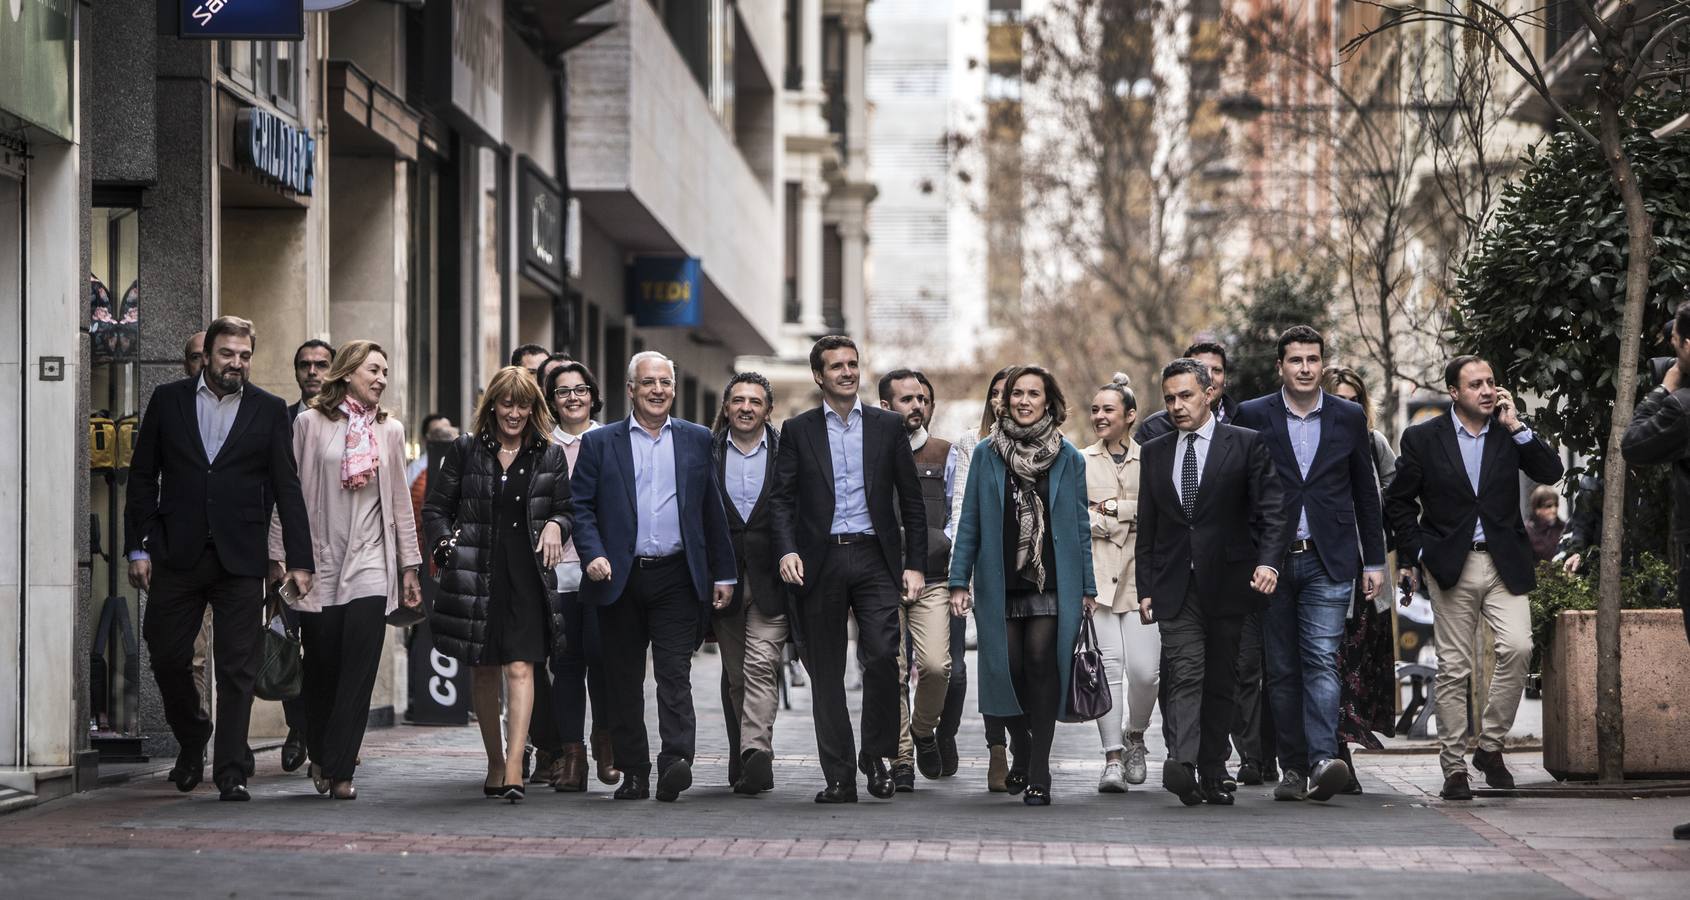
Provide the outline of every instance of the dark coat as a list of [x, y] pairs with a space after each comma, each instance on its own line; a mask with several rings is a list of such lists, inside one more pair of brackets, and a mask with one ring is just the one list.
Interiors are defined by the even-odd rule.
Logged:
[[156, 564], [183, 571], [198, 563], [212, 534], [220, 563], [232, 575], [267, 578], [269, 526], [273, 508], [279, 513], [288, 569], [315, 571], [307, 513], [293, 455], [291, 423], [284, 400], [248, 383], [245, 387], [231, 428], [215, 460], [207, 460], [194, 406], [199, 377], [162, 384], [154, 390], [141, 422], [132, 459], [125, 512], [125, 551], [146, 551]]
[[1242, 403], [1236, 417], [1236, 425], [1258, 431], [1264, 437], [1285, 494], [1285, 544], [1295, 539], [1300, 512], [1306, 509], [1310, 535], [1328, 576], [1336, 582], [1354, 581], [1364, 566], [1383, 567], [1386, 563], [1381, 501], [1372, 443], [1364, 411], [1358, 404], [1324, 393], [1320, 418], [1320, 441], [1307, 477], [1303, 477], [1290, 441], [1287, 406], [1280, 391]]
[[1513, 594], [1526, 594], [1536, 587], [1535, 558], [1521, 515], [1521, 472], [1538, 483], [1553, 484], [1561, 479], [1565, 467], [1555, 452], [1539, 436], [1521, 444], [1494, 423], [1486, 434], [1481, 457], [1479, 490], [1475, 494], [1465, 468], [1455, 430], [1459, 423], [1453, 413], [1411, 426], [1402, 434], [1395, 478], [1386, 494], [1385, 510], [1397, 539], [1400, 566], [1412, 565], [1416, 560], [1446, 590], [1456, 585], [1471, 551], [1475, 522], [1482, 522], [1489, 553], [1506, 588]]
[[[982, 714], [1009, 717], [1023, 714], [1010, 677], [1006, 620], [1007, 587], [1005, 529], [1007, 465], [989, 441], [981, 440], [973, 452], [951, 559], [949, 584], [952, 589], [973, 586], [978, 642], [979, 707]], [[1060, 677], [1060, 721], [1074, 721], [1067, 707], [1071, 659], [1083, 611], [1083, 597], [1097, 597], [1091, 554], [1090, 520], [1087, 511], [1084, 456], [1064, 439], [1061, 451], [1050, 469], [1047, 526], [1056, 557], [1048, 562], [1047, 577], [1054, 575], [1058, 598], [1055, 658]]]
[[[606, 581], [583, 580], [580, 590], [581, 602], [604, 607], [620, 599], [636, 558], [637, 512], [635, 474], [630, 433], [631, 419], [623, 419], [585, 433], [571, 478], [576, 514], [575, 546], [583, 567], [600, 556], [608, 560], [613, 574]], [[684, 555], [698, 601], [707, 608], [711, 600], [713, 582], [735, 579], [735, 563], [720, 484], [711, 467], [711, 434], [707, 428], [679, 419], [671, 419], [678, 513]]]
[[[774, 547], [777, 561], [794, 552], [801, 558], [806, 582], [794, 589], [800, 597], [807, 596], [819, 577], [829, 550], [828, 540], [835, 511], [834, 471], [824, 410], [818, 406], [788, 419], [781, 429], [772, 507]], [[920, 483], [902, 416], [864, 404], [862, 414], [865, 492], [869, 517], [894, 583], [900, 584], [904, 568], [924, 568], [926, 557], [926, 512]]]
[[1179, 431], [1167, 433], [1143, 445], [1135, 553], [1137, 586], [1140, 598], [1151, 598], [1153, 618], [1166, 621], [1175, 617], [1183, 606], [1191, 580], [1207, 615], [1244, 615], [1259, 608], [1268, 599], [1250, 586], [1257, 567], [1280, 568], [1286, 548], [1284, 492], [1263, 436], [1249, 429], [1217, 423], [1201, 475], [1194, 515], [1188, 520], [1173, 482], [1175, 467], [1182, 462]]
[[[1670, 464], [1674, 509], [1673, 540], [1675, 544], [1690, 543], [1690, 388], [1668, 393], [1664, 388], [1656, 388], [1649, 393], [1637, 407], [1622, 440], [1622, 456], [1631, 465], [1651, 465]], [[1594, 530], [1599, 534], [1600, 515], [1592, 517], [1599, 527]]]
[[[464, 435], [453, 441], [431, 480], [422, 513], [427, 546], [433, 549], [456, 534], [457, 542], [439, 575], [439, 587], [430, 620], [434, 642], [446, 654], [472, 665], [480, 665], [489, 622], [489, 600], [497, 551], [493, 512], [503, 470], [497, 458], [497, 438], [485, 435]], [[529, 520], [530, 548], [538, 544], [541, 530], [548, 523], [558, 523], [566, 543], [572, 534], [572, 505], [565, 448], [537, 435], [531, 440], [539, 452], [528, 456], [536, 461], [525, 503]], [[546, 592], [548, 607], [548, 646], [554, 646], [563, 633], [563, 612], [554, 569], [542, 565], [538, 552], [530, 552]]]
[[[772, 426], [764, 425], [767, 448], [764, 452], [766, 466], [762, 491], [752, 510], [749, 520], [743, 518], [723, 487], [723, 503], [738, 573], [732, 602], [717, 614], [731, 616], [740, 613], [746, 588], [750, 589], [756, 607], [767, 616], [787, 614], [788, 597], [786, 585], [779, 577], [777, 558], [774, 554], [771, 526], [770, 499], [775, 483], [779, 436]], [[713, 440], [713, 462], [718, 479], [725, 479], [726, 453], [729, 436], [725, 430]]]

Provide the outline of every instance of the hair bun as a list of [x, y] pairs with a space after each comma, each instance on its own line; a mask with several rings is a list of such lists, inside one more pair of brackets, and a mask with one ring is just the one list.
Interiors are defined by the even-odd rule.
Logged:
[[1131, 384], [1130, 376], [1123, 372], [1116, 372], [1111, 376], [1110, 383], [1120, 385], [1120, 386], [1130, 388]]

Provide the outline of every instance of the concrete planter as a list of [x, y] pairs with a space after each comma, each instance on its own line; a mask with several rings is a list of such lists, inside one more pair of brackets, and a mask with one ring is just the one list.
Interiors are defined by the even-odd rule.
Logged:
[[[1621, 611], [1621, 637], [1626, 777], [1655, 777], [1690, 774], [1690, 645], [1686, 641], [1682, 615], [1677, 609]], [[1596, 704], [1596, 613], [1592, 611], [1564, 611], [1559, 616], [1544, 667], [1543, 738], [1545, 768], [1558, 779], [1590, 779], [1597, 775]]]

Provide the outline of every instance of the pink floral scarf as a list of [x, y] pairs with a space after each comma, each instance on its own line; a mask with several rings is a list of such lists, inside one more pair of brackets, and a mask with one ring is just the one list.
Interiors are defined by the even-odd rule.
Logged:
[[348, 417], [348, 426], [341, 466], [341, 480], [344, 489], [356, 491], [366, 486], [375, 475], [379, 465], [380, 448], [374, 427], [377, 409], [365, 406], [348, 394], [338, 408]]

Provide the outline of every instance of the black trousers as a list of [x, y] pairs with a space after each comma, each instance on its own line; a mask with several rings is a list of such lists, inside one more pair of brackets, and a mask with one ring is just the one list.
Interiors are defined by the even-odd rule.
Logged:
[[1232, 744], [1242, 759], [1252, 759], [1260, 762], [1277, 760], [1277, 745], [1270, 702], [1264, 687], [1262, 620], [1265, 610], [1259, 610], [1245, 616], [1235, 670], [1238, 685], [1235, 713], [1231, 729]]
[[1234, 719], [1237, 694], [1236, 664], [1245, 615], [1208, 615], [1197, 598], [1188, 594], [1178, 614], [1159, 623], [1162, 641], [1160, 699], [1164, 724], [1164, 737], [1170, 762], [1194, 765], [1203, 776], [1226, 778], [1225, 763], [1230, 752], [1229, 731]]
[[649, 777], [652, 765], [644, 712], [645, 659], [649, 645], [657, 689], [658, 714], [661, 745], [657, 761], [659, 775], [678, 759], [694, 760], [696, 736], [696, 722], [690, 678], [691, 657], [698, 644], [705, 607], [697, 597], [684, 556], [679, 554], [651, 566], [634, 568], [619, 599], [598, 611], [612, 716], [610, 724], [616, 767], [624, 772]]
[[598, 608], [583, 605], [576, 590], [562, 593], [565, 639], [562, 649], [550, 659], [552, 708], [558, 735], [558, 746], [585, 742], [587, 712], [590, 704], [594, 731], [609, 730], [611, 719], [602, 651]]
[[304, 706], [306, 746], [311, 760], [321, 767], [326, 777], [335, 781], [352, 780], [369, 716], [370, 700], [378, 671], [385, 634], [386, 596], [366, 596], [316, 612], [299, 613], [304, 656], [301, 700]]
[[528, 742], [538, 750], [555, 756], [561, 754], [563, 742], [560, 737], [559, 723], [555, 713], [556, 701], [554, 697], [554, 684], [547, 665], [536, 665], [531, 669], [534, 689], [534, 698], [532, 706]]
[[213, 613], [213, 657], [217, 703], [212, 778], [219, 786], [246, 781], [245, 765], [254, 681], [259, 661], [257, 650], [264, 593], [263, 578], [233, 575], [224, 569], [214, 548], [208, 546], [190, 569], [182, 570], [155, 564], [143, 620], [143, 633], [167, 720], [179, 745], [190, 750], [213, 737], [213, 725], [201, 712], [192, 666], [193, 648], [208, 604]]
[[805, 663], [811, 677], [813, 714], [821, 763], [829, 784], [854, 785], [857, 771], [855, 747], [844, 686], [848, 645], [847, 617], [854, 614], [858, 628], [858, 656], [863, 668], [861, 727], [863, 750], [870, 756], [891, 760], [897, 756], [899, 735], [899, 682], [896, 655], [899, 651], [899, 591], [877, 541], [831, 546], [819, 572], [805, 574], [814, 586], [803, 600], [800, 613], [806, 638]]
[[1049, 762], [1056, 721], [1061, 706], [1060, 675], [1056, 660], [1056, 616], [1036, 616], [1025, 618], [1011, 618], [1006, 621], [1008, 661], [1012, 684], [1024, 714], [1013, 719], [998, 721], [1009, 725], [1010, 741], [1015, 760], [1013, 768], [1025, 774], [1029, 784], [1050, 787], [1051, 781]]

